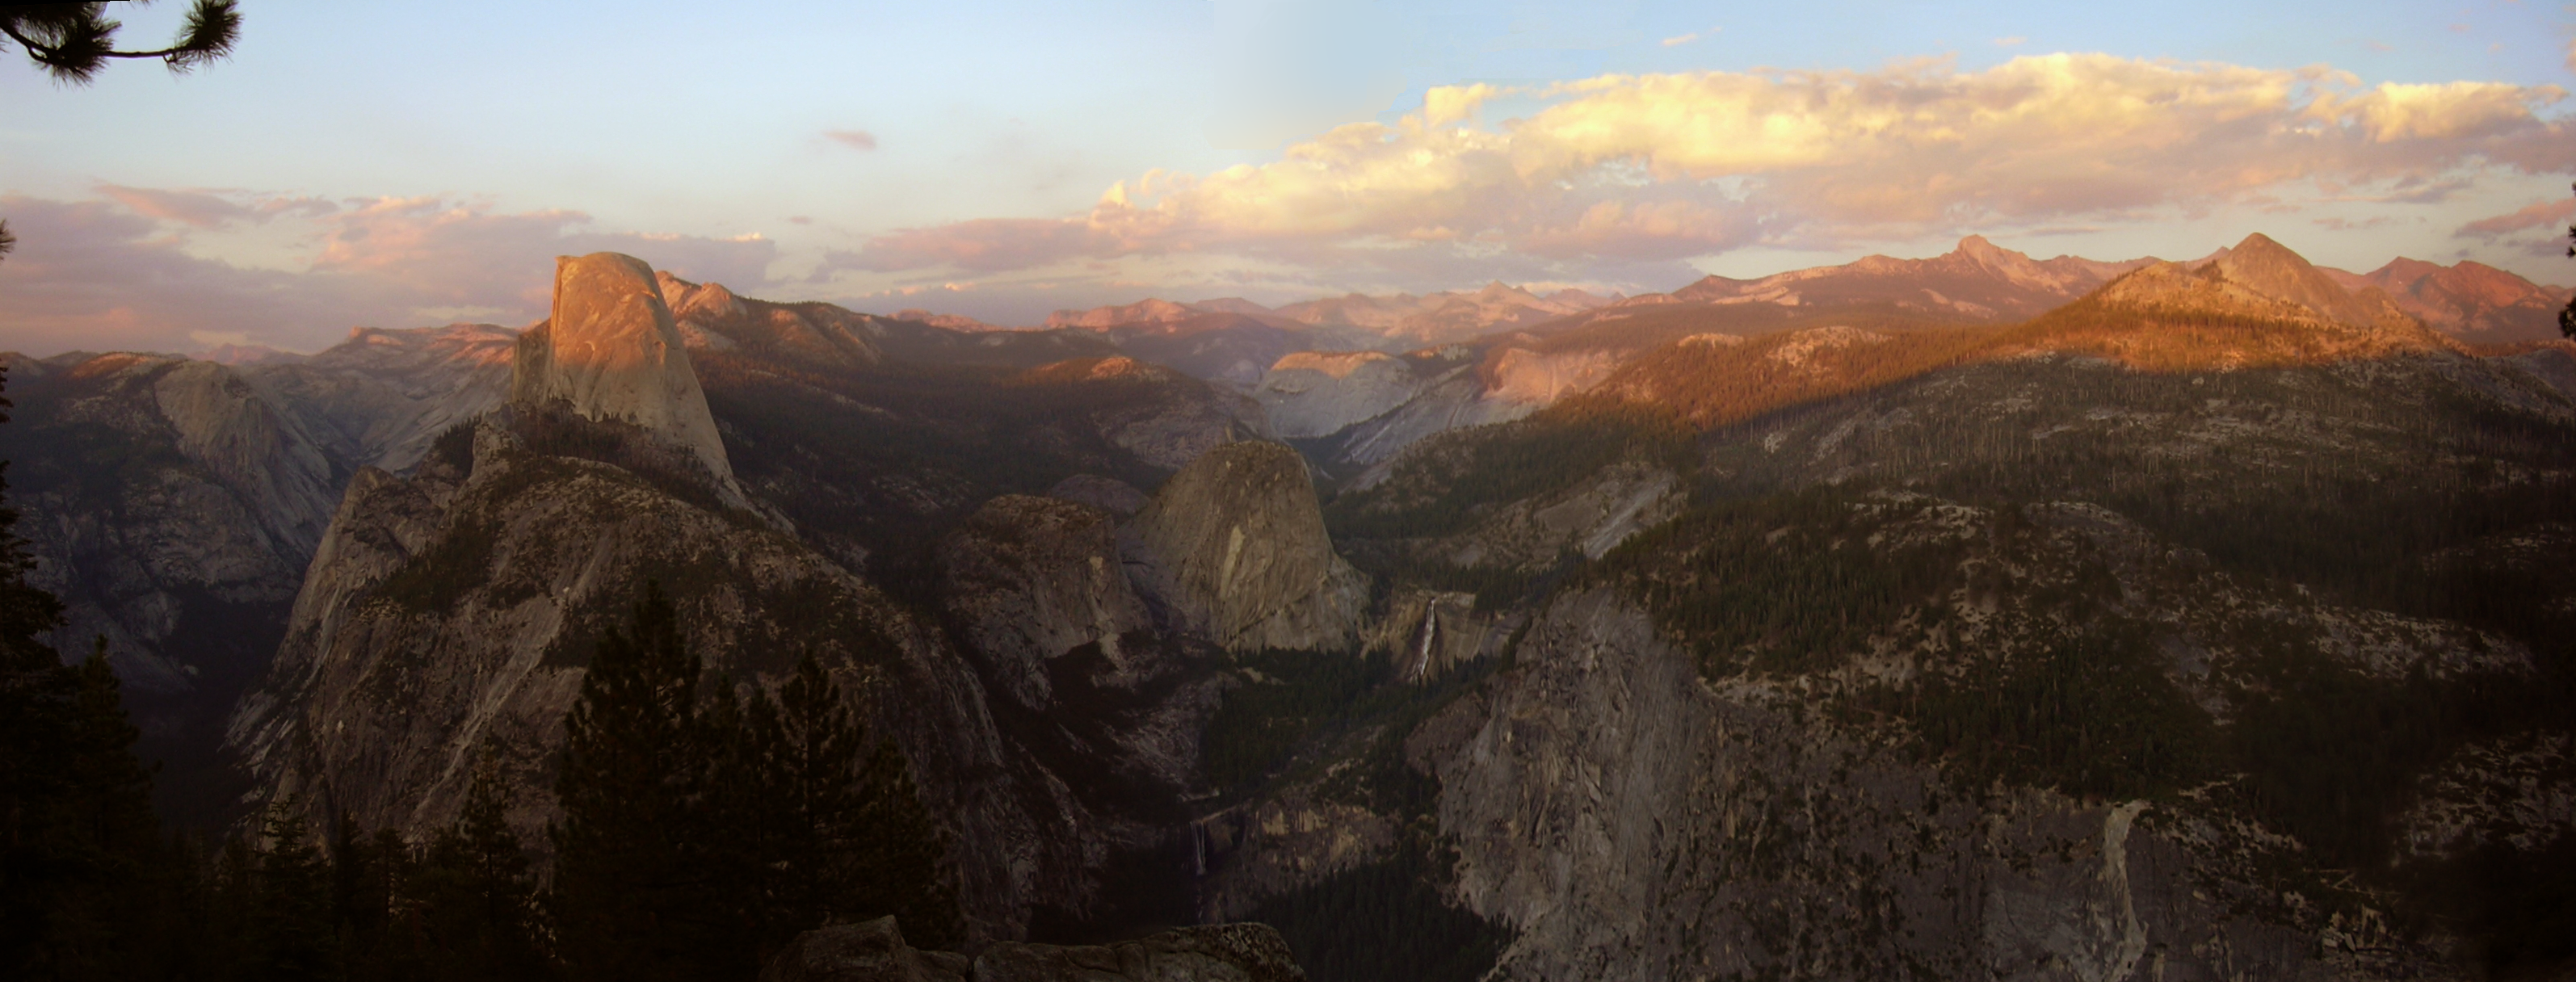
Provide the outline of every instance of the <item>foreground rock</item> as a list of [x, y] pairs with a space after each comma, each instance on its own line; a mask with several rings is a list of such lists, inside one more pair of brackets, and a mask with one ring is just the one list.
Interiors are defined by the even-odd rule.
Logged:
[[1278, 932], [1264, 924], [1249, 923], [1182, 928], [1136, 940], [1101, 946], [1061, 946], [1005, 942], [991, 947], [972, 960], [954, 953], [917, 951], [905, 943], [893, 917], [858, 924], [833, 926], [803, 934], [763, 970], [761, 982], [1145, 982], [1301, 982], [1305, 978]]

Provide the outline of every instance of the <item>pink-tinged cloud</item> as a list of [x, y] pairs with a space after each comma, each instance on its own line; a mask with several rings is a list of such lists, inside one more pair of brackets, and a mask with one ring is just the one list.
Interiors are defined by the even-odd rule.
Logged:
[[2455, 231], [2454, 237], [2476, 237], [2490, 240], [2533, 229], [2549, 229], [2553, 236], [2576, 215], [2576, 197], [2534, 203], [2512, 212], [2468, 222]]
[[1550, 87], [1534, 114], [1489, 128], [1471, 122], [1493, 88], [1433, 89], [1421, 111], [1389, 124], [1351, 123], [1285, 150], [1277, 162], [1198, 175], [1154, 171], [1112, 187], [1087, 216], [1059, 219], [988, 219], [889, 233], [827, 263], [824, 270], [993, 272], [1137, 255], [1223, 253], [1311, 264], [1363, 252], [1382, 258], [1410, 250], [1481, 256], [1508, 251], [1573, 259], [1707, 254], [1770, 236], [1829, 245], [2254, 202], [2314, 182], [2413, 196], [2448, 194], [2463, 172], [2554, 172], [2576, 157], [2576, 128], [2540, 113], [2566, 96], [2558, 87], [2469, 82], [2364, 86], [2346, 73], [2062, 54], [2023, 57], [1973, 73], [1936, 60], [1858, 71], [1611, 75]]
[[452, 204], [433, 199], [382, 199], [310, 220], [320, 241], [320, 256], [305, 270], [252, 269], [189, 253], [190, 229], [250, 220], [183, 193], [119, 187], [109, 200], [67, 202], [20, 196], [0, 196], [0, 207], [21, 243], [0, 266], [0, 347], [42, 355], [69, 349], [196, 351], [203, 337], [226, 336], [296, 351], [333, 343], [354, 326], [418, 326], [467, 319], [522, 325], [544, 316], [555, 255], [610, 250], [631, 253], [684, 276], [757, 286], [777, 248], [768, 240], [593, 232], [579, 213], [495, 214], [486, 206]]
[[382, 198], [356, 206], [329, 220], [322, 250], [312, 265], [316, 272], [362, 274], [400, 286], [426, 299], [420, 306], [477, 307], [542, 314], [550, 290], [554, 256], [602, 251], [626, 252], [688, 278], [754, 286], [767, 281], [766, 266], [776, 255], [776, 243], [761, 237], [722, 238], [585, 231], [590, 217], [572, 210], [495, 214], [488, 205], [424, 198]]
[[336, 203], [317, 197], [294, 197], [236, 192], [226, 193], [194, 189], [148, 189], [101, 183], [96, 190], [142, 215], [206, 229], [218, 228], [234, 224], [259, 224], [287, 216], [318, 217], [338, 212]]
[[862, 130], [828, 130], [823, 135], [828, 139], [851, 148], [863, 151], [872, 151], [878, 148], [878, 140], [873, 134]]

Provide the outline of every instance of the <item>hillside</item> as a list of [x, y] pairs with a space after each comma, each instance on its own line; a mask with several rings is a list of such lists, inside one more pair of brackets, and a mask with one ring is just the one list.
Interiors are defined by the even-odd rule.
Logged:
[[209, 812], [303, 792], [312, 816], [420, 835], [458, 814], [473, 761], [497, 754], [523, 841], [542, 844], [567, 709], [595, 644], [651, 583], [673, 596], [700, 666], [739, 694], [772, 688], [807, 650], [846, 683], [850, 708], [895, 741], [948, 834], [973, 939], [1093, 942], [1194, 922], [1261, 919], [1321, 978], [2003, 977], [2519, 978], [2576, 964], [2556, 925], [2576, 914], [2576, 775], [2563, 705], [2576, 694], [2576, 433], [2576, 345], [2462, 343], [2376, 283], [2354, 284], [2258, 234], [2196, 263], [2035, 261], [1972, 241], [1936, 260], [1867, 262], [1753, 290], [1715, 283], [1695, 301], [1631, 304], [1414, 350], [1311, 350], [1317, 329], [1235, 300], [1153, 321], [1001, 333], [744, 297], [608, 255], [569, 261], [543, 326], [361, 333], [322, 355], [239, 366], [131, 354], [11, 361], [17, 419], [1, 430], [43, 579], [72, 601], [76, 630], [107, 624], [134, 691], [198, 708], [155, 723]]

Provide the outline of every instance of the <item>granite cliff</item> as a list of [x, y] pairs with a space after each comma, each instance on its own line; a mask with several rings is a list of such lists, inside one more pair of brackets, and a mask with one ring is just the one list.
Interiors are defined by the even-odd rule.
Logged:
[[512, 404], [538, 410], [560, 403], [583, 419], [624, 422], [691, 456], [720, 487], [739, 497], [722, 441], [677, 326], [652, 269], [641, 261], [612, 252], [558, 258], [551, 317], [521, 334], [516, 346], [510, 392]]
[[1267, 648], [1330, 650], [1353, 638], [1367, 595], [1367, 581], [1332, 549], [1304, 460], [1284, 445], [1248, 440], [1216, 447], [1174, 475], [1128, 525], [1128, 556], [1139, 568], [1137, 578], [1171, 623], [1237, 651]]

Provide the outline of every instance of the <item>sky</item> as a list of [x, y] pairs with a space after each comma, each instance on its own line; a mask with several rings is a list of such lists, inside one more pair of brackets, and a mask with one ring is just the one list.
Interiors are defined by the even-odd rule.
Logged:
[[[0, 267], [0, 349], [200, 351], [226, 343], [315, 351], [362, 327], [531, 322], [544, 316], [554, 255], [613, 250], [769, 300], [827, 300], [872, 313], [918, 308], [1016, 325], [1103, 303], [1240, 296], [1272, 304], [1332, 295], [1473, 288], [1489, 281], [1636, 293], [1881, 255], [1936, 256], [1970, 233], [2037, 256], [2194, 258], [2260, 230], [2323, 264], [2366, 272], [2396, 257], [2485, 262], [2543, 282], [2576, 282], [2562, 235], [2576, 215], [2576, 8], [2532, 1], [2028, 3], [1268, 0], [1061, 0], [939, 4], [243, 0], [243, 39], [231, 60], [176, 78], [151, 62], [115, 65], [86, 88], [53, 83], [13, 48], [0, 49], [0, 214], [21, 242]], [[169, 37], [186, 0], [118, 7], [129, 48]]]

